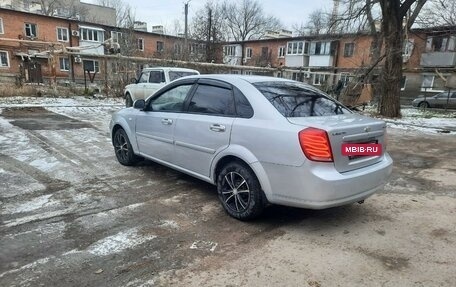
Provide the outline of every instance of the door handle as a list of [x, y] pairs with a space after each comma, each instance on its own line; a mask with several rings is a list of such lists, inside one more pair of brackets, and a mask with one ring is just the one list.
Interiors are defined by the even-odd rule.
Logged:
[[215, 132], [225, 132], [226, 128], [224, 125], [217, 124], [213, 124], [210, 126], [210, 130], [211, 130]]
[[162, 124], [167, 125], [172, 125], [173, 121], [172, 119], [162, 119], [161, 122]]

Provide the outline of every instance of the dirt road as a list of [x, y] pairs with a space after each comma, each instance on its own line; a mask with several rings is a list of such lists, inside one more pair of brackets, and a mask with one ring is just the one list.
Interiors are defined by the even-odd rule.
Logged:
[[136, 167], [124, 167], [116, 163], [107, 128], [110, 115], [118, 106], [100, 107], [66, 107], [0, 108], [0, 123], [0, 286], [324, 286], [455, 286], [456, 279], [456, 136], [389, 129], [388, 149], [395, 161], [394, 171], [388, 186], [364, 203], [320, 211], [313, 211], [275, 206], [269, 208], [261, 219], [247, 223], [237, 221], [227, 216], [220, 206], [213, 186], [148, 161]]

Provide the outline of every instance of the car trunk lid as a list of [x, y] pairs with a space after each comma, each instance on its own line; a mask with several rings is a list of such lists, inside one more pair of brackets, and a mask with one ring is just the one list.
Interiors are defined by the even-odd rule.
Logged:
[[386, 123], [384, 121], [363, 116], [356, 114], [345, 114], [341, 115], [316, 117], [292, 117], [286, 118], [290, 123], [304, 127], [311, 127], [321, 129], [327, 132], [333, 155], [334, 165], [337, 171], [341, 172], [346, 172], [374, 164], [381, 161], [382, 156], [361, 156], [351, 157], [342, 155], [342, 144], [378, 143], [382, 145], [382, 154], [385, 150]]

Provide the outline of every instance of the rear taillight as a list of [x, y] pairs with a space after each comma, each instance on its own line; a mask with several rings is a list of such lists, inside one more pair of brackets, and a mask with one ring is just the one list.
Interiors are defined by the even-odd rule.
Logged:
[[309, 160], [323, 162], [332, 162], [333, 160], [332, 152], [328, 136], [326, 131], [320, 129], [312, 128], [307, 128], [301, 131], [300, 131], [298, 136], [301, 147], [305, 155]]

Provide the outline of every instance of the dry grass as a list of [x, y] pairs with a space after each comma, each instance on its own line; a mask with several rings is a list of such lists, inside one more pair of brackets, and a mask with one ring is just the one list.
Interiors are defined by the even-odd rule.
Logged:
[[27, 86], [17, 87], [16, 85], [2, 84], [0, 86], [0, 97], [9, 97], [22, 96], [26, 97], [29, 96], [40, 96], [40, 92], [37, 88], [39, 87], [26, 85]]

